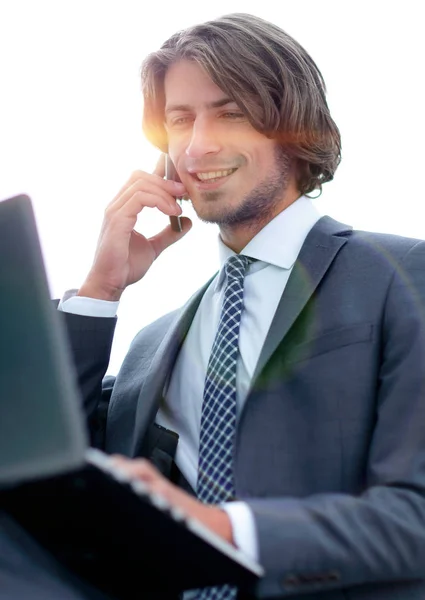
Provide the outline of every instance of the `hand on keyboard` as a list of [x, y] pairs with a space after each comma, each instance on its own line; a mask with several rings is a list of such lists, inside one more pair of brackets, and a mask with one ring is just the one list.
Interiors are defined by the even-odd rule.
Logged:
[[148, 495], [151, 502], [159, 508], [169, 510], [175, 518], [193, 518], [201, 523], [213, 532], [228, 542], [234, 545], [230, 520], [226, 512], [217, 506], [207, 505], [202, 503], [173, 484], [159, 473], [147, 459], [131, 459], [118, 455], [109, 456], [95, 450], [91, 450], [88, 456], [89, 461], [110, 474], [119, 481], [128, 482], [137, 493]]

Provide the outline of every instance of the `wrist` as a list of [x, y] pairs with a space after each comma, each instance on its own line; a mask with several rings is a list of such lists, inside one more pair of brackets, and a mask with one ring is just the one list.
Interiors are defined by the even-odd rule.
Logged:
[[115, 288], [110, 286], [102, 285], [94, 281], [87, 279], [79, 289], [76, 295], [90, 298], [97, 299], [114, 302], [119, 301], [123, 292], [123, 289]]
[[218, 507], [213, 506], [209, 506], [210, 513], [208, 526], [216, 533], [228, 542], [233, 545], [235, 545], [231, 521], [227, 513], [222, 509]]

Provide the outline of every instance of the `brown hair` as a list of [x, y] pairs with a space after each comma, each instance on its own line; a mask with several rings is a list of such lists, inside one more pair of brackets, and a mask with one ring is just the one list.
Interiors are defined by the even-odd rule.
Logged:
[[322, 74], [307, 52], [291, 37], [277, 26], [258, 17], [238, 13], [229, 15], [180, 31], [168, 39], [157, 52], [150, 54], [142, 64], [142, 88], [144, 100], [143, 129], [147, 138], [162, 151], [167, 151], [167, 137], [164, 125], [164, 77], [171, 64], [184, 58], [197, 62], [208, 74], [212, 81], [244, 111], [253, 127], [281, 144], [296, 161], [298, 190], [305, 195], [317, 189], [321, 193], [323, 183], [332, 180], [341, 157], [341, 143], [339, 130], [330, 115], [325, 96], [326, 89]]

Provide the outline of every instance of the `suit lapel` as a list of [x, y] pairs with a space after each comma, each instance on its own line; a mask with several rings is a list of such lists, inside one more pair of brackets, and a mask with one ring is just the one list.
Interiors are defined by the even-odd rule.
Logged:
[[300, 253], [294, 266], [272, 322], [262, 350], [252, 379], [251, 388], [257, 378], [298, 317], [329, 268], [338, 252], [347, 241], [346, 237], [340, 237], [341, 234], [351, 230], [351, 228], [328, 217], [322, 217], [309, 233], [301, 249]]
[[[322, 279], [340, 249], [346, 243], [346, 239], [340, 235], [352, 229], [328, 217], [323, 217], [311, 230], [301, 250], [279, 304], [261, 352], [257, 366], [252, 379], [252, 385], [276, 349], [290, 329]], [[141, 455], [145, 433], [155, 417], [166, 381], [170, 374], [179, 351], [203, 296], [213, 278], [192, 297], [178, 315], [161, 342], [152, 360], [150, 367], [139, 394], [134, 435], [133, 456]]]
[[178, 314], [160, 344], [153, 358], [146, 377], [140, 391], [137, 404], [135, 427], [133, 441], [133, 456], [138, 456], [142, 454], [144, 438], [147, 428], [153, 421], [158, 410], [164, 387], [172, 369], [178, 353], [185, 338], [203, 296], [215, 275], [200, 290], [194, 294]]

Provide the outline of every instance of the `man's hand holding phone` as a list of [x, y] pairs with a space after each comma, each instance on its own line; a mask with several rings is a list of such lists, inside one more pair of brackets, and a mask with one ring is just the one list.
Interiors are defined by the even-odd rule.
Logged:
[[112, 301], [118, 301], [126, 287], [140, 280], [163, 250], [183, 237], [191, 229], [191, 220], [185, 217], [180, 218], [182, 230], [178, 232], [172, 228], [171, 224], [151, 238], [147, 238], [134, 230], [139, 213], [146, 207], [155, 207], [169, 217], [181, 216], [181, 209], [176, 200], [187, 193], [183, 183], [164, 179], [165, 171], [165, 155], [162, 154], [152, 175], [141, 171], [134, 172], [130, 178], [106, 209], [92, 267], [77, 295]]

